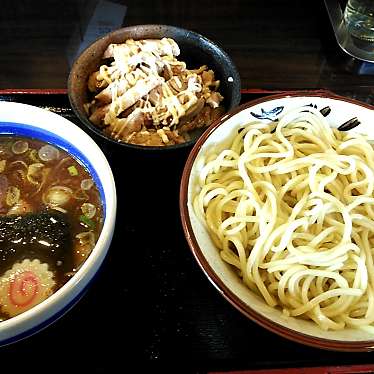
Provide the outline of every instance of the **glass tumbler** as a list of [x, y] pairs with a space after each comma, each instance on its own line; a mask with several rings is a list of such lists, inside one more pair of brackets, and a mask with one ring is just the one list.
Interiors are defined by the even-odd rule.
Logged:
[[348, 31], [352, 36], [362, 40], [370, 42], [374, 42], [374, 0], [348, 0], [344, 13], [344, 18]]

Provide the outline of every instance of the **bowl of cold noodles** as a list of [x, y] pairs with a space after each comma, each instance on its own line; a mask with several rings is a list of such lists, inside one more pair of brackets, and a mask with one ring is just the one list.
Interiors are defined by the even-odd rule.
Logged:
[[198, 33], [176, 27], [163, 25], [137, 25], [116, 30], [97, 40], [79, 55], [72, 67], [68, 81], [68, 95], [74, 112], [88, 129], [113, 146], [145, 150], [160, 150], [186, 147], [193, 144], [198, 136], [215, 120], [240, 103], [240, 80], [238, 72], [231, 58], [217, 45]]
[[116, 190], [110, 166], [100, 149], [86, 133], [66, 119], [43, 109], [17, 103], [0, 102], [0, 345], [9, 344], [32, 334], [45, 327], [60, 317], [77, 302], [89, 285], [104, 260], [110, 244], [114, 228], [116, 209]]
[[300, 343], [331, 350], [356, 351], [373, 350], [374, 340], [374, 110], [370, 105], [327, 93], [301, 93], [271, 96], [253, 101], [241, 106], [211, 126], [196, 143], [186, 163], [180, 188], [180, 207], [183, 226], [187, 241], [199, 265], [223, 296], [245, 315], [262, 326], [282, 336]]

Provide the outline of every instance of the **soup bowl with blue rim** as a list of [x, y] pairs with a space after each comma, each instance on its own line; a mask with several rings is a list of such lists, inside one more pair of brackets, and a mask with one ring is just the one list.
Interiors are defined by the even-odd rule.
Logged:
[[[0, 299], [0, 345], [10, 344], [33, 334], [53, 323], [72, 307], [83, 295], [101, 266], [110, 246], [114, 230], [117, 204], [115, 183], [109, 163], [96, 143], [80, 128], [63, 117], [40, 108], [18, 103], [0, 102], [0, 253]], [[3, 230], [5, 226], [10, 227], [10, 231]]]

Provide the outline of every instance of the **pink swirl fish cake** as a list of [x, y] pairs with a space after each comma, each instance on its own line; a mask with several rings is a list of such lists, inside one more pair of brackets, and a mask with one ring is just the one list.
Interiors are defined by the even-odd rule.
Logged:
[[21, 313], [29, 309], [43, 301], [51, 295], [56, 284], [53, 278], [53, 272], [48, 270], [48, 265], [36, 259], [32, 261], [26, 259], [19, 263], [15, 263], [11, 269], [7, 271], [0, 279], [0, 303], [2, 311], [12, 317]]

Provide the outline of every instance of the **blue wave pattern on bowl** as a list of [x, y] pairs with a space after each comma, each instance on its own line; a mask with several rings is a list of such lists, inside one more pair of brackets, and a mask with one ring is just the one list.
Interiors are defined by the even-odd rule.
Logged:
[[277, 121], [278, 119], [278, 115], [283, 111], [284, 107], [285, 106], [278, 106], [280, 107], [276, 107], [270, 110], [263, 110], [265, 109], [261, 108], [261, 113], [257, 113], [251, 112], [249, 113], [254, 117], [258, 119], [267, 119], [273, 121]]
[[99, 191], [103, 207], [104, 218], [105, 218], [106, 206], [105, 196], [103, 188], [95, 169], [82, 152], [65, 139], [50, 132], [33, 126], [19, 123], [7, 122], [0, 122], [0, 136], [5, 135], [9, 135], [22, 136], [44, 141], [52, 145], [54, 144], [70, 154], [76, 159], [81, 162], [88, 171], [95, 183]]
[[[262, 107], [260, 113], [250, 112], [252, 116], [258, 119], [265, 120], [269, 120], [273, 122], [277, 122], [279, 120], [278, 116], [283, 112], [285, 106], [278, 106], [266, 111]], [[355, 117], [338, 126], [338, 130], [343, 131], [348, 131], [358, 126], [361, 122]], [[329, 115], [331, 111], [331, 108], [327, 106], [320, 109], [320, 113], [325, 117]], [[304, 107], [312, 107], [318, 110], [318, 105], [311, 103]]]

